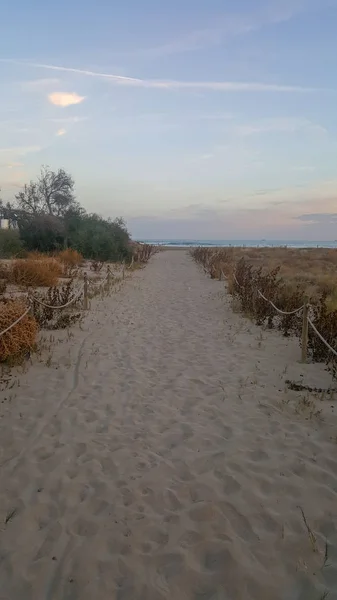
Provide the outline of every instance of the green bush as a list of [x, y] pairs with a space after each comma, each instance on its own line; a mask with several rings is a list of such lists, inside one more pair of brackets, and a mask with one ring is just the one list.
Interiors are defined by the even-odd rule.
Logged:
[[77, 251], [85, 258], [100, 261], [112, 261], [131, 260], [132, 252], [130, 245], [130, 237], [123, 219], [105, 219], [96, 214], [88, 214], [75, 198], [74, 193], [74, 182], [71, 176], [63, 169], [53, 172], [47, 167], [43, 167], [37, 181], [32, 181], [17, 194], [13, 203], [9, 202], [5, 205], [0, 201], [0, 211], [2, 216], [18, 226], [19, 232], [15, 239], [19, 242], [18, 251], [22, 250], [22, 245], [26, 251], [36, 251], [44, 253], [57, 252], [69, 249]]
[[12, 258], [10, 257], [21, 255], [23, 251], [23, 244], [18, 230], [8, 229], [0, 229], [0, 258]]

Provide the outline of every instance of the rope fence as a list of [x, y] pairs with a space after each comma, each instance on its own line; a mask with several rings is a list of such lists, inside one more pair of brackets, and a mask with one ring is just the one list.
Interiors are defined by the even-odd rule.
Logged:
[[32, 309], [35, 302], [48, 309], [57, 310], [65, 309], [79, 300], [79, 299], [83, 294], [83, 309], [88, 311], [89, 305], [89, 298], [88, 293], [89, 289], [89, 285], [102, 286], [106, 282], [108, 282], [110, 286], [112, 276], [110, 266], [108, 266], [106, 278], [99, 282], [92, 282], [88, 277], [86, 273], [84, 275], [84, 284], [71, 300], [62, 305], [51, 305], [47, 304], [32, 294], [28, 293], [25, 299], [28, 303], [27, 308], [20, 317], [0, 333], [0, 338], [17, 325]]
[[264, 296], [260, 290], [257, 290], [258, 293], [260, 297], [270, 304], [279, 314], [288, 315], [292, 315], [298, 313], [302, 311], [304, 307], [304, 305], [292, 311], [284, 311], [280, 309], [270, 300]]
[[[302, 348], [302, 356], [301, 358], [303, 363], [307, 363], [308, 345], [308, 327], [309, 325], [322, 342], [333, 355], [337, 357], [337, 352], [327, 341], [317, 329], [310, 317], [309, 314], [310, 305], [307, 297], [305, 297], [303, 305], [298, 308], [291, 311], [284, 311], [280, 309], [257, 288], [257, 292], [261, 298], [272, 306], [276, 312], [282, 315], [293, 315], [298, 314], [303, 311], [303, 315], [302, 334], [301, 338], [302, 342], [301, 346]], [[235, 272], [233, 272], [233, 277], [236, 284], [241, 290], [243, 287], [238, 281]], [[221, 271], [220, 280], [226, 278], [222, 270]]]
[[308, 316], [308, 322], [313, 330], [320, 339], [333, 354], [337, 357], [337, 352], [324, 338], [317, 329], [314, 324]]
[[28, 306], [28, 307], [20, 317], [14, 322], [4, 330], [1, 332], [0, 333], [0, 337], [1, 337], [9, 331], [19, 323], [28, 313], [31, 309], [31, 305]]

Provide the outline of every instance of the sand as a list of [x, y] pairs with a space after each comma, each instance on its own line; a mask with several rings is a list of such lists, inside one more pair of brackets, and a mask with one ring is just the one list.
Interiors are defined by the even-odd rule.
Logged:
[[[337, 598], [337, 426], [332, 399], [316, 400], [315, 410], [302, 404], [313, 399], [305, 393], [287, 390], [286, 379], [324, 388], [332, 384], [323, 365], [299, 365], [299, 342], [283, 338], [279, 333], [263, 331], [241, 315], [234, 313], [223, 283], [211, 281], [184, 251], [159, 253], [144, 269], [135, 273], [110, 297], [94, 301], [81, 327], [73, 327], [71, 334], [56, 334], [41, 360], [34, 358], [26, 371], [19, 376], [14, 387], [1, 393], [0, 417], [0, 600], [270, 600], [317, 600], [330, 590], [329, 600]], [[300, 506], [317, 541], [308, 534]]]

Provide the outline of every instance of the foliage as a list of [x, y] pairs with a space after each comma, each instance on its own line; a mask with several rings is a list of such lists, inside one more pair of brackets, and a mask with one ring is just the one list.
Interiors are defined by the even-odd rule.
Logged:
[[96, 273], [102, 272], [101, 271], [105, 263], [97, 260], [93, 260], [95, 261], [91, 261], [90, 268], [90, 270]]
[[58, 279], [62, 274], [62, 268], [59, 262], [52, 258], [45, 257], [42, 259], [16, 259], [11, 266], [10, 279], [15, 284], [27, 287], [51, 286], [56, 285]]
[[[0, 361], [2, 362], [16, 357], [26, 353], [33, 349], [35, 345], [38, 327], [34, 318], [28, 313], [23, 319], [2, 336], [0, 338]], [[19, 300], [8, 300], [0, 302], [0, 331], [3, 331], [19, 318], [24, 313], [27, 308], [26, 304]]]
[[133, 256], [134, 262], [139, 263], [146, 263], [157, 251], [157, 247], [153, 245], [147, 244], [135, 244], [133, 252]]
[[6, 293], [7, 285], [7, 281], [2, 279], [0, 281], [0, 296], [4, 295]]
[[26, 214], [22, 214], [18, 220], [18, 225], [21, 239], [27, 251], [31, 251], [36, 250], [43, 253], [57, 251], [64, 247], [64, 242], [65, 229], [63, 221], [60, 218], [47, 214], [36, 215]]
[[[226, 273], [228, 280], [228, 291], [236, 297], [240, 305], [241, 310], [255, 320], [258, 325], [263, 325], [271, 328], [276, 327], [286, 336], [293, 334], [301, 339], [302, 321], [302, 313], [292, 314], [281, 314], [276, 311], [271, 304], [262, 298], [258, 290], [283, 312], [289, 312], [303, 305], [306, 290], [295, 277], [289, 282], [281, 273], [282, 265], [270, 267], [261, 265], [255, 266], [247, 261], [243, 255], [236, 263], [233, 250], [223, 249], [197, 248], [190, 251], [196, 261], [202, 264], [205, 270], [211, 277], [221, 279], [221, 274]], [[327, 295], [332, 288], [331, 283], [328, 287], [325, 279], [324, 286], [316, 287], [314, 295], [310, 299], [309, 315], [314, 325], [331, 347], [337, 348], [337, 310], [332, 303], [333, 294]], [[337, 363], [332, 354], [309, 325], [308, 349], [314, 361], [327, 363], [336, 377]], [[330, 252], [329, 257], [334, 257]]]
[[77, 251], [70, 248], [68, 248], [58, 253], [57, 258], [59, 260], [65, 265], [70, 267], [74, 267], [78, 266], [82, 263], [83, 259], [83, 256]]
[[[326, 295], [323, 294], [318, 303], [311, 306], [309, 315], [315, 326], [324, 338], [333, 348], [337, 348], [337, 310], [330, 311], [326, 301]], [[335, 357], [332, 361], [332, 354], [309, 325], [308, 347], [314, 360], [318, 362], [327, 362], [331, 364], [334, 371], [336, 374], [337, 361]]]
[[20, 237], [19, 231], [11, 229], [0, 229], [0, 258], [10, 258], [14, 256], [20, 255], [23, 251], [23, 245], [22, 241]]
[[36, 182], [32, 181], [27, 185], [15, 196], [17, 208], [20, 210], [36, 216], [39, 215], [51, 215], [55, 217], [62, 217], [75, 202], [74, 191], [74, 182], [71, 176], [63, 169], [58, 169], [57, 173], [44, 166], [41, 170]]
[[86, 258], [98, 261], [118, 261], [128, 259], [131, 255], [131, 251], [129, 247], [129, 234], [123, 220], [117, 219], [113, 221], [110, 219], [104, 219], [98, 215], [94, 214], [76, 215], [73, 214], [66, 218], [68, 241], [69, 246], [81, 253]]
[[43, 167], [39, 176], [36, 181], [32, 181], [27, 185], [15, 197], [15, 203], [8, 203], [5, 207], [0, 201], [0, 208], [2, 216], [9, 219], [11, 225], [16, 224], [19, 229], [20, 237], [26, 250], [36, 250], [46, 253], [58, 252], [70, 248], [80, 253], [84, 258], [101, 261], [113, 261], [130, 260], [132, 253], [129, 243], [130, 237], [123, 219], [105, 219], [96, 214], [88, 214], [75, 199], [74, 192], [74, 182], [70, 175], [61, 168], [55, 173], [47, 167]]
[[[40, 294], [38, 298], [43, 303], [49, 306], [44, 306], [33, 300], [32, 306], [32, 310], [34, 317], [41, 328], [50, 330], [63, 329], [69, 327], [82, 318], [82, 312], [74, 312], [74, 310], [82, 301], [82, 296], [76, 299], [76, 290], [74, 290], [74, 282], [71, 280], [65, 284], [60, 288], [56, 286], [50, 287], [44, 295]], [[70, 305], [63, 308], [59, 308], [65, 305]]]

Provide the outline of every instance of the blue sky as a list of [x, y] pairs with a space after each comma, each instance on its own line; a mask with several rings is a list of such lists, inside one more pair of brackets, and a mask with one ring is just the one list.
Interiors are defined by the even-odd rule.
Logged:
[[3, 8], [0, 29], [0, 183], [3, 199], [11, 199], [24, 183], [37, 176], [41, 164], [68, 169], [76, 181], [77, 197], [86, 209], [108, 216], [124, 216], [134, 237], [196, 238], [303, 239], [322, 240], [337, 239], [337, 0], [221, 0], [172, 0], [168, 2], [130, 0], [120, 3], [78, 1], [53, 3], [19, 0]]

